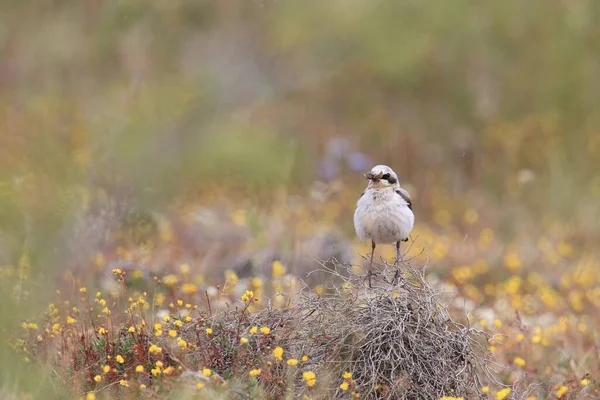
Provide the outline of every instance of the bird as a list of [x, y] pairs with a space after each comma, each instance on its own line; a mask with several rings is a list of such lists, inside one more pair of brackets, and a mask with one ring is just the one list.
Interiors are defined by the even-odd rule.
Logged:
[[[377, 244], [396, 244], [396, 266], [398, 266], [400, 255], [400, 242], [407, 242], [414, 225], [414, 214], [412, 208], [412, 202], [408, 191], [400, 186], [397, 174], [387, 165], [375, 165], [364, 177], [369, 180], [368, 185], [357, 201], [357, 205], [354, 215], [354, 224], [356, 233], [360, 240], [365, 241], [371, 240], [370, 268], [373, 268], [373, 256]], [[369, 282], [372, 273], [369, 269]]]

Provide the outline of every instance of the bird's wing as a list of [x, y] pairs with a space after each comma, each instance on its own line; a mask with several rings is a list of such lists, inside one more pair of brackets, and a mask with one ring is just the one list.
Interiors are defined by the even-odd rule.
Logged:
[[408, 191], [400, 187], [395, 190], [395, 192], [399, 195], [400, 195], [407, 204], [410, 210], [411, 209], [412, 211], [412, 203]]

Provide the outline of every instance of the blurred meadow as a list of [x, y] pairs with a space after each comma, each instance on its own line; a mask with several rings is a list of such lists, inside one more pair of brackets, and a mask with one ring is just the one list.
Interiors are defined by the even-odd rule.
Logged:
[[[600, 79], [600, 3], [591, 0], [474, 2], [470, 1], [310, 0], [32, 1], [0, 1], [0, 359], [0, 399], [205, 398], [395, 398], [383, 382], [365, 393], [351, 366], [326, 376], [327, 362], [307, 354], [311, 346], [285, 346], [283, 322], [271, 316], [302, 304], [300, 290], [321, 296], [338, 292], [326, 273], [310, 274], [330, 260], [359, 274], [370, 245], [356, 239], [352, 223], [355, 204], [366, 183], [361, 175], [377, 163], [391, 165], [411, 194], [417, 222], [404, 257], [413, 269], [426, 268], [427, 281], [443, 292], [450, 316], [488, 336], [485, 345], [497, 368], [492, 380], [479, 382], [477, 398], [493, 399], [600, 398], [600, 374]], [[375, 256], [393, 262], [394, 246], [379, 246]], [[227, 329], [228, 312], [238, 312], [239, 324]], [[462, 393], [445, 393], [446, 398], [476, 398]], [[443, 398], [436, 391], [413, 398]], [[229, 335], [233, 343], [219, 344], [218, 339]]]

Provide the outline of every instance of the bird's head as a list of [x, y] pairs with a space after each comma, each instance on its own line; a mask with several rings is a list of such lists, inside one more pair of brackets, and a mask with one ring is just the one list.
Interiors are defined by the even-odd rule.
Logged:
[[368, 188], [372, 188], [379, 189], [398, 185], [398, 178], [395, 172], [389, 167], [385, 165], [377, 165], [371, 169], [371, 171], [365, 174], [365, 178], [369, 180]]

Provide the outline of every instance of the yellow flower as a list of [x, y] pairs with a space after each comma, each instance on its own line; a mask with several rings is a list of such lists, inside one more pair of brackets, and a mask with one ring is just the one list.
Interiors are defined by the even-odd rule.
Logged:
[[178, 281], [177, 277], [176, 276], [171, 274], [171, 275], [164, 276], [162, 280], [164, 284], [168, 286], [172, 286], [176, 284]]
[[120, 379], [119, 384], [126, 387], [129, 387], [129, 382], [126, 380], [121, 380]]
[[178, 301], [177, 299], [177, 304], [179, 307], [183, 306], [183, 301], [179, 299]]
[[86, 287], [81, 287], [80, 289], [79, 287], [79, 292], [82, 293], [86, 293], [87, 291]]
[[344, 371], [343, 378], [346, 379], [351, 379], [352, 377], [352, 376], [351, 372], [346, 371], [345, 373]]
[[343, 382], [339, 387], [342, 391], [347, 391], [349, 387], [349, 384], [347, 382]]
[[502, 326], [502, 322], [498, 319], [495, 319], [493, 322], [493, 323], [496, 328], [500, 328]]
[[110, 371], [110, 367], [108, 365], [104, 365], [103, 368], [103, 373], [105, 373], [105, 374], [109, 372]]
[[154, 335], [155, 333], [155, 336], [159, 337], [163, 335], [163, 331], [161, 330], [155, 330]]
[[268, 327], [261, 327], [260, 329], [261, 333], [264, 333], [262, 334], [266, 335], [270, 334], [271, 329]]
[[301, 359], [302, 362], [305, 362], [309, 360], [309, 357], [305, 355], [303, 355]]
[[298, 364], [298, 360], [296, 359], [289, 359], [288, 358], [287, 363], [290, 366], [294, 366]]
[[212, 375], [212, 371], [208, 368], [203, 368], [202, 373], [204, 376], [209, 377]]
[[213, 334], [213, 330], [210, 328], [206, 328], [206, 333], [207, 335], [211, 335]]
[[128, 332], [133, 333], [135, 332], [135, 327], [131, 326], [130, 328], [129, 326]]
[[273, 350], [273, 354], [275, 358], [281, 361], [283, 360], [283, 352], [284, 352], [283, 348], [279, 347], [277, 347]]
[[66, 321], [67, 325], [71, 325], [77, 322], [75, 319], [70, 316], [67, 316]]
[[175, 330], [169, 330], [168, 334], [170, 335], [168, 336], [175, 337], [177, 336], [177, 331]]
[[157, 375], [161, 374], [161, 372], [160, 368], [154, 368], [150, 370], [152, 371], [151, 372], [153, 376], [157, 376]]
[[254, 295], [253, 291], [246, 290], [244, 294], [244, 295], [241, 296], [242, 301], [246, 302], [253, 298], [254, 296]]
[[273, 277], [277, 278], [282, 276], [286, 274], [286, 269], [284, 265], [278, 260], [277, 260], [272, 263], [272, 273]]
[[490, 390], [488, 386], [485, 386], [481, 388], [482, 393], [486, 394], [489, 393], [489, 389]]
[[589, 379], [582, 379], [580, 382], [582, 386], [586, 386], [589, 385], [590, 382]]
[[169, 375], [173, 373], [175, 370], [173, 366], [168, 366], [170, 367], [165, 368], [163, 372], [165, 375]]
[[248, 343], [248, 339], [246, 337], [242, 337], [241, 336], [240, 341], [242, 344], [246, 344]]
[[560, 398], [566, 394], [569, 390], [570, 389], [566, 386], [562, 385], [557, 389], [556, 394], [556, 395], [559, 399]]
[[162, 368], [164, 364], [160, 361], [157, 361], [155, 364], [156, 367], [158, 368]]
[[249, 374], [251, 377], [255, 377], [261, 374], [261, 369], [254, 369], [250, 371], [249, 370]]
[[122, 364], [123, 362], [124, 364], [124, 360], [122, 356], [121, 355], [117, 355], [115, 358], [115, 359], [117, 362]]
[[187, 323], [191, 322], [192, 320], [192, 318], [188, 315], [187, 315], [184, 317], [184, 321]]
[[139, 373], [144, 372], [144, 367], [142, 365], [138, 365], [137, 367], [136, 365], [135, 371]]
[[526, 362], [523, 358], [519, 357], [515, 357], [513, 361], [514, 364], [520, 367], [524, 367], [526, 364]]
[[107, 334], [107, 332], [105, 328], [101, 327], [98, 329], [98, 333], [101, 335], [103, 335]]
[[521, 259], [519, 257], [517, 253], [513, 252], [508, 252], [504, 257], [504, 264], [506, 268], [512, 271], [518, 270], [522, 265]]
[[190, 272], [190, 268], [189, 264], [185, 263], [180, 265], [180, 270], [183, 275], [188, 274]]
[[93, 378], [95, 382], [100, 382], [102, 378], [100, 375], [97, 375]]
[[254, 334], [256, 334], [258, 331], [258, 327], [256, 326], [252, 326], [254, 327], [250, 328], [249, 333]]
[[140, 389], [143, 389], [141, 390], [146, 389], [146, 385], [145, 384], [141, 384], [140, 387]]
[[181, 288], [183, 293], [186, 294], [192, 294], [197, 292], [198, 288], [196, 284], [190, 283], [186, 283], [181, 286]]
[[86, 398], [84, 399], [89, 400], [96, 400], [96, 397], [94, 393], [92, 392], [90, 392], [86, 394]]
[[303, 373], [302, 378], [303, 376], [303, 381], [310, 387], [314, 386], [316, 382], [316, 374], [312, 371], [307, 371]]
[[197, 383], [196, 387], [197, 389], [201, 389], [204, 388], [204, 384], [202, 382], [198, 382], [200, 383]]
[[176, 327], [180, 327], [184, 325], [183, 324], [181, 320], [177, 320], [173, 323]]
[[113, 269], [112, 272], [114, 275], [118, 275], [117, 276], [122, 274], [122, 270], [118, 269]]
[[510, 388], [506, 388], [496, 393], [496, 399], [499, 400], [503, 400], [511, 393], [511, 389]]
[[148, 350], [150, 353], [154, 353], [157, 354], [162, 352], [162, 348], [159, 347], [153, 344], [153, 345], [150, 346]]
[[177, 343], [180, 348], [182, 349], [186, 349], [187, 347], [187, 342], [180, 337], [177, 338]]

